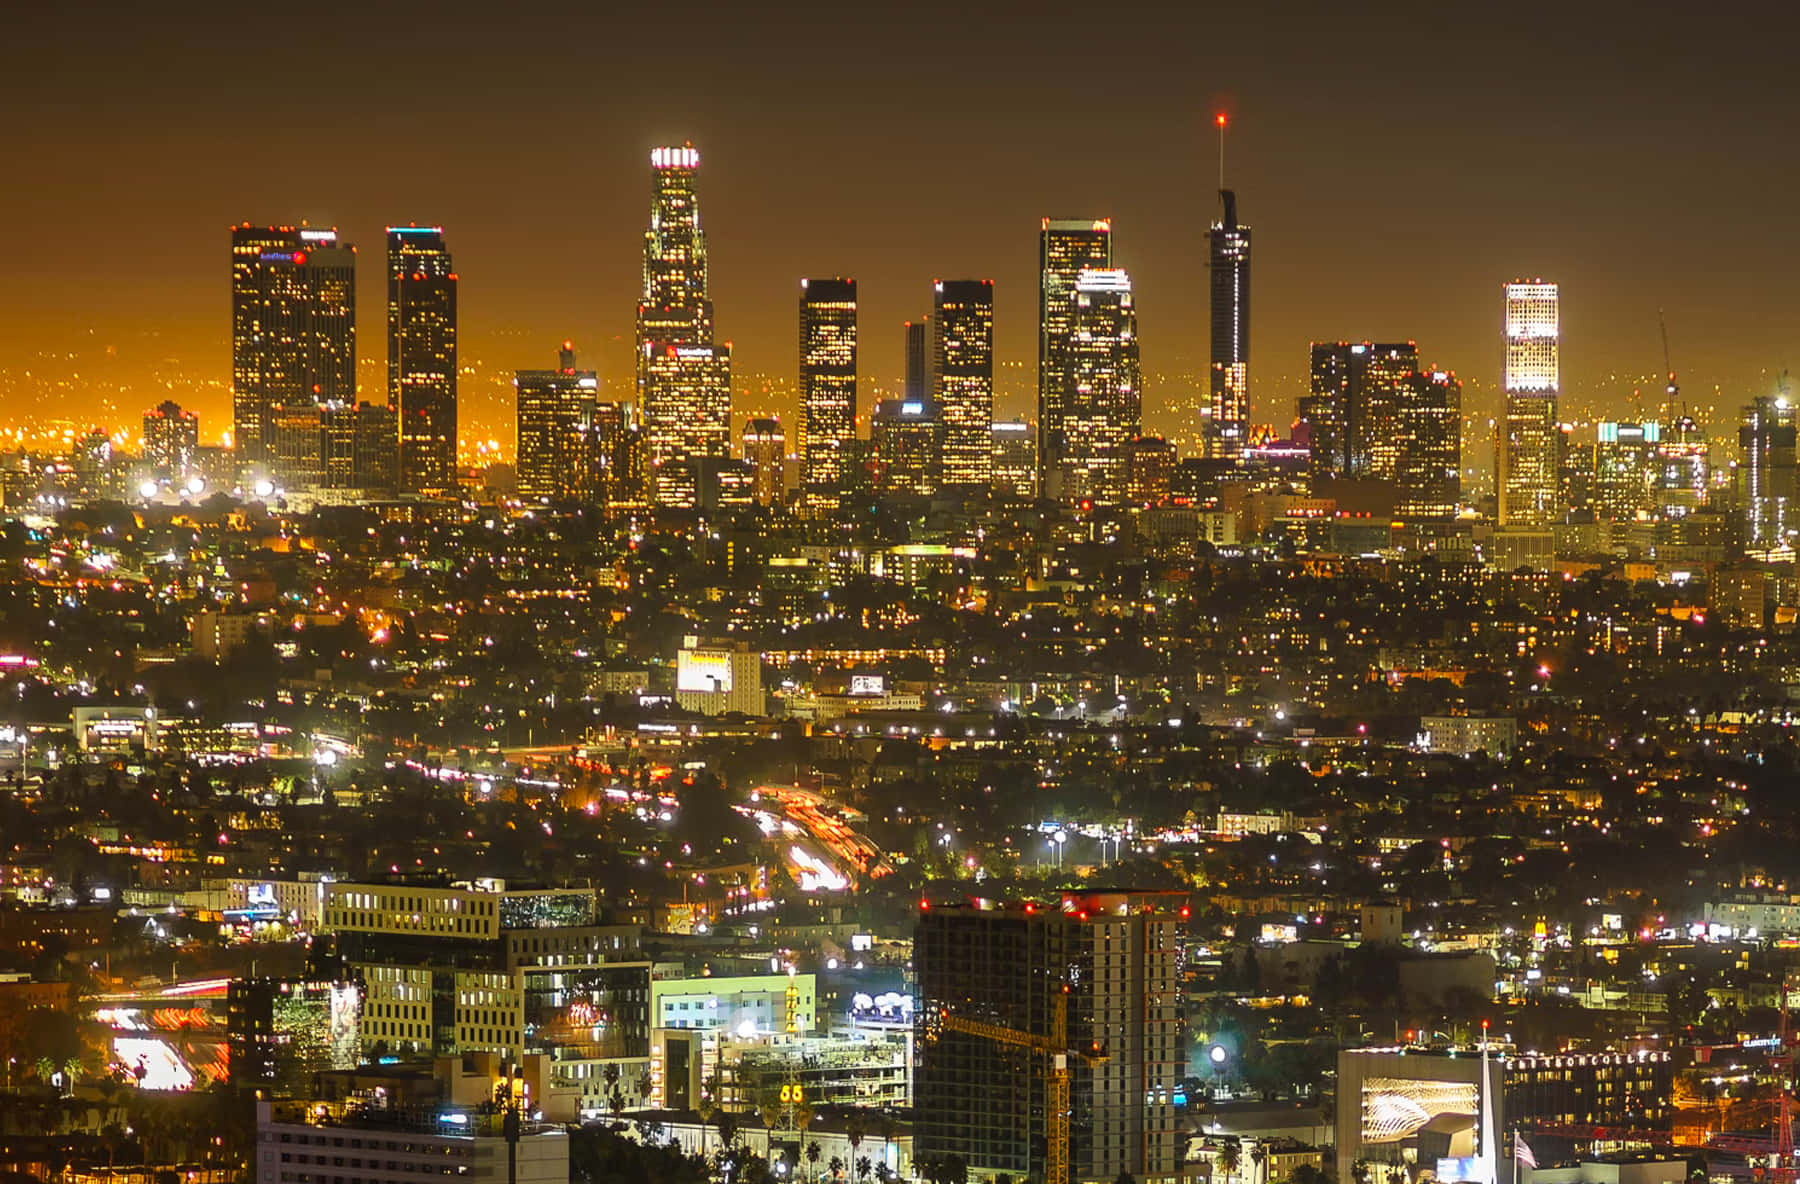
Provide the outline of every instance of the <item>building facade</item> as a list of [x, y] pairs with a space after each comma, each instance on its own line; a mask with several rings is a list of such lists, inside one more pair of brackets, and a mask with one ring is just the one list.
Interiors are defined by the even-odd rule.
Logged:
[[1249, 389], [1248, 364], [1250, 333], [1250, 228], [1239, 223], [1235, 192], [1220, 190], [1221, 215], [1208, 232], [1211, 317], [1209, 399], [1210, 409], [1208, 455], [1235, 459], [1248, 444]]
[[700, 490], [698, 463], [702, 458], [728, 456], [730, 437], [730, 346], [714, 342], [713, 307], [709, 294], [706, 237], [701, 228], [696, 187], [700, 155], [691, 145], [657, 148], [651, 154], [653, 205], [644, 245], [643, 287], [637, 315], [637, 378], [639, 402], [644, 417], [651, 493], [658, 505], [697, 507]]
[[1497, 459], [1497, 486], [1501, 526], [1542, 527], [1558, 516], [1559, 434], [1556, 403], [1560, 389], [1560, 320], [1558, 284], [1534, 280], [1506, 283], [1504, 291], [1505, 326], [1503, 378], [1504, 419]]
[[[1042, 1176], [1048, 1155], [1051, 1062], [1065, 1056], [1069, 1075], [1068, 1161], [1071, 1180], [1112, 1180], [1125, 1171], [1141, 1182], [1178, 1180], [1186, 1147], [1172, 1101], [1186, 1061], [1177, 1009], [1176, 939], [1179, 922], [1173, 895], [1150, 893], [1091, 893], [1048, 903], [999, 906], [983, 902], [929, 903], [920, 913], [914, 948], [919, 1000], [914, 1120], [919, 1156], [960, 1155], [975, 1173]], [[952, 1016], [1017, 1034], [1022, 1043], [959, 1030], [947, 1022]], [[1058, 1009], [1066, 1013], [1068, 1053], [1046, 1053], [1030, 1045], [1051, 1043]]]
[[388, 317], [388, 402], [398, 426], [398, 484], [404, 492], [442, 492], [456, 488], [458, 425], [457, 382], [457, 277], [441, 227], [387, 227]]
[[1070, 300], [1071, 307], [1062, 362], [1068, 381], [1062, 406], [1063, 431], [1056, 483], [1064, 498], [1110, 504], [1125, 500], [1128, 482], [1126, 446], [1140, 434], [1142, 398], [1136, 313], [1130, 277], [1122, 270], [1085, 270], [1078, 276]]
[[743, 429], [741, 441], [742, 458], [751, 468], [753, 497], [757, 504], [767, 507], [779, 504], [784, 496], [786, 476], [786, 436], [780, 422], [773, 418], [758, 417], [748, 420]]
[[1072, 350], [1076, 287], [1082, 272], [1112, 268], [1112, 238], [1110, 220], [1057, 219], [1043, 218], [1040, 235], [1040, 275], [1038, 413], [1039, 488], [1047, 496], [1061, 496], [1055, 486], [1068, 428], [1065, 421], [1074, 385]]
[[323, 402], [356, 403], [355, 247], [340, 242], [335, 228], [253, 227], [248, 223], [232, 228], [232, 352], [233, 439], [240, 465], [264, 473], [273, 453], [276, 408], [304, 409]]
[[994, 390], [993, 321], [993, 284], [986, 280], [940, 280], [934, 282], [934, 306], [931, 320], [933, 399], [943, 427], [941, 487], [985, 491], [991, 480], [991, 430]]
[[835, 509], [851, 474], [855, 454], [857, 399], [857, 297], [854, 279], [802, 279], [799, 311], [800, 455], [803, 500], [810, 509]]
[[516, 437], [515, 461], [519, 496], [536, 501], [579, 498], [598, 499], [605, 495], [605, 478], [624, 427], [619, 407], [608, 404], [608, 414], [601, 415], [597, 372], [579, 370], [572, 342], [563, 342], [556, 370], [515, 371]]

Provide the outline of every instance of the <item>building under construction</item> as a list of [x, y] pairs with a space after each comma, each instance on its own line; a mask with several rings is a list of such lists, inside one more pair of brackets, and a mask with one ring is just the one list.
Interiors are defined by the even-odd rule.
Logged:
[[915, 1157], [959, 1156], [974, 1173], [1036, 1178], [1049, 1183], [1114, 1180], [1124, 1171], [1143, 1183], [1178, 1179], [1186, 1138], [1178, 1132], [1174, 1100], [1184, 1061], [1177, 1005], [1176, 942], [1183, 897], [1178, 894], [1099, 891], [1043, 902], [1003, 904], [988, 900], [922, 901], [914, 952], [918, 986]]

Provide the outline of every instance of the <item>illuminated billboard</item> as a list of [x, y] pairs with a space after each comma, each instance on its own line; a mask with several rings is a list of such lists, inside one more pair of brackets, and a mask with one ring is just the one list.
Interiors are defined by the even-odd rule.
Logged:
[[850, 682], [850, 694], [854, 696], [877, 696], [885, 694], [885, 676], [879, 675], [852, 675]]
[[677, 660], [677, 690], [683, 692], [730, 692], [733, 686], [731, 653], [723, 651], [681, 650]]
[[1478, 1112], [1478, 1087], [1475, 1081], [1440, 1081], [1368, 1076], [1363, 1083], [1361, 1093], [1362, 1140], [1365, 1144], [1398, 1142], [1414, 1134], [1429, 1124], [1442, 1128], [1444, 1124], [1437, 1121], [1445, 1116], [1453, 1116], [1464, 1121], [1451, 1123], [1454, 1127], [1472, 1129]]

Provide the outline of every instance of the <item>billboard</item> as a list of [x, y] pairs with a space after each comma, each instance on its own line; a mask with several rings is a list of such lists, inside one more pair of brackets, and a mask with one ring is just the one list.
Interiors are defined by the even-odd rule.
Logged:
[[885, 676], [879, 675], [852, 675], [850, 682], [850, 695], [855, 696], [877, 696], [885, 694]]
[[677, 690], [683, 692], [730, 692], [733, 686], [731, 654], [723, 651], [684, 650], [679, 652], [677, 663]]

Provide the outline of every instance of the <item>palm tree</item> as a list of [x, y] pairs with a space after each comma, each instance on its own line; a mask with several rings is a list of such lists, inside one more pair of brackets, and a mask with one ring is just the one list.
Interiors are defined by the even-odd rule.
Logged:
[[1234, 1178], [1241, 1164], [1241, 1149], [1235, 1138], [1221, 1144], [1214, 1158], [1214, 1162], [1221, 1170], [1226, 1179]]
[[856, 1158], [856, 1177], [858, 1181], [866, 1181], [871, 1174], [872, 1164], [869, 1157], [864, 1156]]
[[809, 1166], [809, 1174], [812, 1180], [817, 1181], [817, 1166], [822, 1154], [822, 1148], [816, 1139], [809, 1142], [805, 1149], [805, 1156]]
[[1252, 1145], [1249, 1155], [1253, 1165], [1258, 1169], [1261, 1184], [1267, 1184], [1267, 1164], [1268, 1152], [1261, 1142]]
[[833, 1179], [837, 1179], [844, 1169], [844, 1163], [841, 1157], [833, 1156], [829, 1161], [827, 1167]]
[[852, 1160], [856, 1161], [857, 1154], [867, 1132], [866, 1121], [859, 1112], [853, 1114], [848, 1118], [845, 1128], [846, 1137], [850, 1147]]

